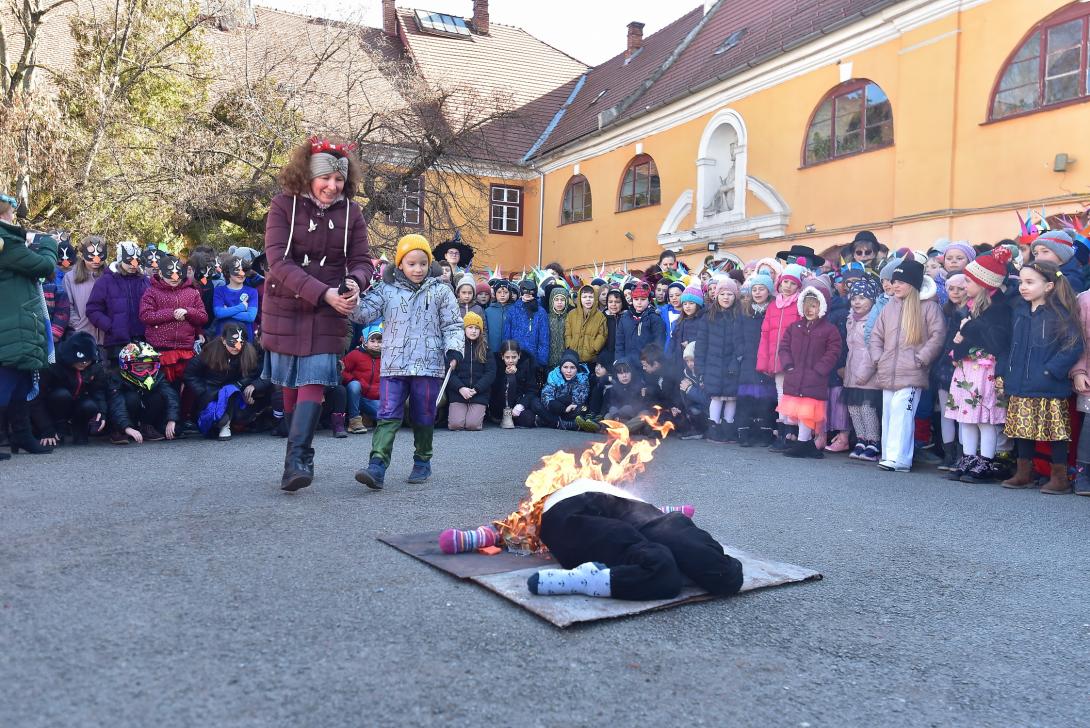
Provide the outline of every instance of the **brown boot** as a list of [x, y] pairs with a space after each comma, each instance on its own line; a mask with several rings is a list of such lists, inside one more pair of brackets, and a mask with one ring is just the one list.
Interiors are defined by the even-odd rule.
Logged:
[[1004, 488], [1013, 489], [1024, 489], [1029, 487], [1033, 482], [1033, 463], [1032, 459], [1026, 459], [1018, 458], [1017, 463], [1016, 471], [1013, 476], [1002, 483]]
[[1041, 489], [1041, 493], [1053, 495], [1066, 494], [1071, 493], [1072, 489], [1068, 475], [1068, 471], [1066, 463], [1052, 463], [1050, 470], [1050, 479]]

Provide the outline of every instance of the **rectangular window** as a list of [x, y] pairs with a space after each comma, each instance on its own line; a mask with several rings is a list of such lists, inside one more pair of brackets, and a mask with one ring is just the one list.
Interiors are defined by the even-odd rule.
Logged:
[[1044, 87], [1045, 95], [1044, 104], [1052, 104], [1078, 97], [1081, 92], [1080, 88], [1083, 29], [1084, 20], [1080, 18], [1048, 29], [1046, 33], [1046, 49]]
[[498, 185], [490, 185], [490, 232], [494, 233], [522, 235], [523, 187]]
[[400, 187], [400, 193], [397, 206], [389, 218], [391, 224], [407, 227], [422, 227], [423, 223], [424, 190], [422, 178], [415, 178], [402, 183]]

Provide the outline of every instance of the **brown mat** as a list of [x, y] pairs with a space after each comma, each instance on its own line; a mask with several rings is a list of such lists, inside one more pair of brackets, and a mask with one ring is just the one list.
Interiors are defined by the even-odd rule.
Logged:
[[[505, 598], [559, 627], [567, 627], [575, 623], [622, 617], [715, 598], [689, 581], [678, 596], [673, 599], [641, 602], [596, 598], [578, 595], [560, 596], [535, 596], [528, 591], [526, 583], [530, 575], [541, 568], [547, 568], [557, 565], [551, 558], [536, 556], [522, 556], [505, 552], [492, 556], [475, 553], [444, 555], [438, 548], [438, 532], [422, 533], [380, 537], [379, 540], [411, 556], [462, 579], [468, 579]], [[766, 560], [739, 549], [724, 547], [725, 551], [741, 561], [744, 575], [743, 592], [779, 585], [822, 579], [820, 572], [788, 563]]]

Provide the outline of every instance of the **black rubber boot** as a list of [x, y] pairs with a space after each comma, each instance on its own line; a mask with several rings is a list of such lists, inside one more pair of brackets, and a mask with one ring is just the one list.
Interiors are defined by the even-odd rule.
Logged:
[[29, 404], [25, 402], [17, 403], [11, 403], [7, 409], [7, 421], [10, 428], [9, 444], [13, 455], [22, 450], [30, 454], [48, 454], [53, 452], [53, 447], [41, 445], [38, 440], [34, 438], [30, 423]]
[[313, 459], [314, 451], [311, 445], [321, 412], [321, 403], [307, 401], [298, 403], [291, 419], [291, 426], [288, 433], [284, 467], [280, 489], [291, 492], [310, 486], [313, 479]]
[[783, 452], [787, 450], [791, 443], [788, 442], [787, 435], [789, 425], [781, 422], [776, 425], [775, 441], [769, 447], [770, 451], [777, 452]]

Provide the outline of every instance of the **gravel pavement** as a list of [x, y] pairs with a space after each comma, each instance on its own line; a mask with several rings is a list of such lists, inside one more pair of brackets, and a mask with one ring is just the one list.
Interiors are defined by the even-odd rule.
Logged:
[[513, 509], [539, 456], [560, 448], [582, 448], [586, 435], [548, 431], [436, 433], [435, 477], [423, 486], [407, 486], [412, 433], [403, 430], [384, 492], [372, 493], [355, 483], [351, 472], [366, 461], [370, 435], [337, 440], [318, 433], [316, 484], [292, 496], [276, 489], [285, 441], [262, 435], [241, 436], [229, 443], [195, 441], [63, 449], [50, 456], [19, 455], [0, 466], [0, 726], [422, 726], [474, 722], [526, 726], [640, 725], [823, 726], [1076, 726], [1090, 723], [1086, 687], [1090, 679], [1090, 499], [949, 483], [931, 469], [903, 476], [837, 458], [801, 462], [734, 446], [667, 440], [633, 489], [652, 502], [696, 505], [696, 523], [747, 551], [821, 570], [826, 579], [562, 631], [473, 584], [458, 581], [375, 541], [377, 535], [479, 524]]

